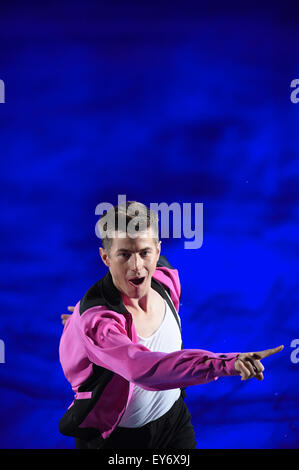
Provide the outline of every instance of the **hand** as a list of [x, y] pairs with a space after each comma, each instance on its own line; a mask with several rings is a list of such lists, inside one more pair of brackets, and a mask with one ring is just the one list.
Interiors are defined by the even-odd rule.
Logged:
[[[65, 326], [65, 324], [67, 320], [71, 315], [72, 314], [62, 314], [61, 317], [63, 326], [64, 324]], [[68, 306], [67, 309], [72, 312], [74, 311], [75, 307], [73, 306]]]
[[239, 372], [241, 376], [241, 380], [246, 380], [253, 377], [257, 378], [259, 380], [263, 380], [263, 374], [264, 368], [260, 360], [277, 353], [281, 351], [284, 347], [282, 344], [281, 346], [274, 348], [262, 351], [257, 352], [243, 353], [239, 354], [237, 359], [235, 363], [235, 369]]

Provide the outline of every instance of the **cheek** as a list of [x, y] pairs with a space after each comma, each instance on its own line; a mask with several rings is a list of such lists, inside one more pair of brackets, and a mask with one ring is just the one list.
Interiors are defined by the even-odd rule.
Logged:
[[148, 265], [148, 268], [147, 268], [150, 275], [153, 275], [156, 269], [156, 263], [151, 263], [149, 267]]
[[124, 271], [120, 269], [117, 272], [117, 277], [119, 281], [124, 281], [124, 280], [126, 276], [125, 275], [125, 271]]
[[113, 269], [110, 268], [110, 270], [115, 280], [119, 281], [117, 282], [122, 282], [125, 276], [125, 274], [121, 268], [122, 267], [117, 266], [113, 266]]

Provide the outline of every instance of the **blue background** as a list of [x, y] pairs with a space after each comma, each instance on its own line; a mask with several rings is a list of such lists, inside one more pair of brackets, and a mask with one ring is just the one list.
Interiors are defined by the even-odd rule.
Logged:
[[299, 106], [290, 101], [290, 82], [299, 76], [298, 13], [291, 5], [281, 1], [261, 7], [254, 3], [239, 11], [232, 5], [179, 2], [83, 2], [49, 2], [45, 5], [30, 1], [1, 3], [0, 26], [0, 78], [5, 81], [6, 103], [0, 105], [1, 201], [1, 304], [0, 337], [5, 342], [5, 363], [0, 365], [0, 448], [74, 448], [73, 439], [59, 435], [58, 422], [74, 397], [59, 365], [58, 348], [62, 328], [60, 317], [68, 305], [74, 305], [91, 285], [107, 272], [98, 254], [99, 240], [95, 234], [95, 208], [101, 201], [116, 204], [119, 193], [148, 205], [152, 202], [202, 202], [204, 206], [203, 246], [197, 250], [184, 250], [184, 239], [162, 240], [162, 252], [179, 271], [182, 285], [181, 313], [184, 348], [200, 348], [220, 352], [259, 350], [285, 344], [283, 352], [265, 360], [265, 380], [241, 382], [239, 377], [223, 378], [213, 383], [188, 388], [186, 402], [190, 410], [199, 448], [299, 448], [299, 365], [291, 361], [291, 340], [298, 338], [298, 240]]

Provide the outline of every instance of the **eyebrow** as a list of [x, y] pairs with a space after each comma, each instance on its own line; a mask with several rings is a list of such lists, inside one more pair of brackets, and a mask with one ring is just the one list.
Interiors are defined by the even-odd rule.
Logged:
[[[118, 249], [116, 253], [122, 252], [126, 252], [133, 253], [133, 251], [127, 249], [121, 248], [122, 249]], [[148, 250], [152, 250], [152, 247], [147, 247], [143, 248], [137, 251], [140, 252]]]

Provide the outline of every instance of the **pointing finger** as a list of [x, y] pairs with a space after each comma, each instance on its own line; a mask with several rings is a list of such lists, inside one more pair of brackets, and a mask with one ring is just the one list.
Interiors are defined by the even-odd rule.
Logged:
[[281, 351], [284, 347], [283, 345], [282, 345], [275, 348], [269, 349], [262, 351], [252, 353], [252, 357], [255, 359], [263, 359], [267, 357], [277, 353]]

